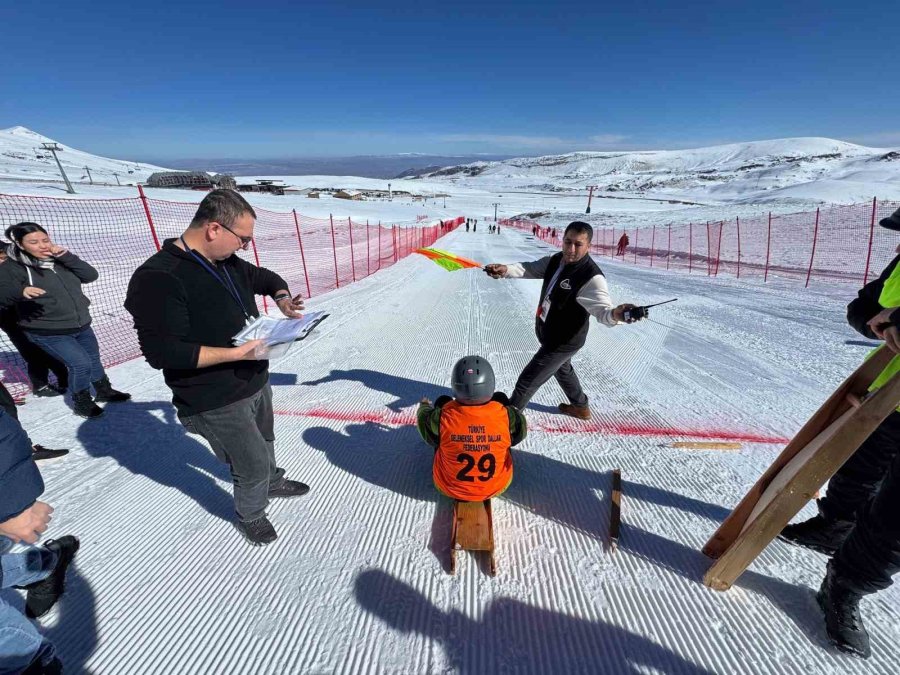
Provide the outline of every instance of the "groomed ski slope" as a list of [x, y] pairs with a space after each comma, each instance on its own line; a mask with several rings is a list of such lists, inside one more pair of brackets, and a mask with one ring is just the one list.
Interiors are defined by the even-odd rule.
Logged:
[[[453, 361], [470, 352], [489, 358], [506, 392], [537, 347], [531, 324], [540, 282], [491, 280], [479, 271], [448, 272], [416, 255], [368, 279], [308, 303], [333, 315], [283, 360], [272, 364], [279, 464], [313, 487], [308, 497], [273, 502], [269, 514], [281, 537], [267, 548], [250, 548], [232, 528], [228, 472], [197, 437], [187, 436], [177, 422], [161, 375], [139, 360], [112, 369], [112, 382], [136, 395], [132, 403], [108, 406], [105, 417], [88, 423], [72, 416], [58, 399], [30, 399], [20, 414], [35, 443], [74, 448], [69, 458], [43, 465], [48, 501], [57, 508], [49, 535], [78, 534], [83, 544], [66, 595], [45, 623], [70, 673], [575, 673], [896, 673], [900, 668], [900, 597], [895, 587], [863, 603], [875, 655], [868, 663], [841, 655], [828, 646], [814, 592], [823, 574], [825, 557], [775, 541], [727, 594], [708, 590], [700, 580], [709, 563], [698, 549], [806, 418], [868, 351], [844, 321], [844, 306], [856, 289], [846, 284], [805, 290], [795, 284], [762, 284], [641, 268], [600, 260], [616, 302], [680, 299], [650, 315], [656, 321], [609, 329], [595, 324], [575, 362], [596, 416], [586, 425], [553, 414], [562, 394], [553, 382], [540, 391], [527, 412], [531, 433], [515, 454], [515, 480], [494, 508], [499, 573], [491, 579], [481, 558], [462, 552], [456, 577], [447, 574], [450, 504], [430, 484], [431, 453], [410, 424], [418, 399], [445, 392]], [[551, 249], [510, 228], [500, 234], [453, 232], [436, 245], [486, 263], [536, 259]], [[612, 554], [607, 547], [611, 471], [621, 468], [624, 488], [620, 549]], [[736, 452], [673, 449], [673, 439], [751, 438], [782, 442], [747, 442]]]

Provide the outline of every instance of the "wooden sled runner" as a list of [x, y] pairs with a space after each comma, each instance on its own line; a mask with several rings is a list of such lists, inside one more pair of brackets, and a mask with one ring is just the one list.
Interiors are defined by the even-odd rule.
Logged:
[[490, 558], [490, 572], [492, 576], [496, 575], [496, 562], [494, 554], [494, 540], [491, 501], [487, 500], [480, 502], [469, 502], [454, 500], [453, 517], [451, 534], [450, 573], [455, 575], [456, 567], [456, 556], [458, 550], [481, 551], [488, 551]]
[[867, 389], [895, 354], [885, 347], [875, 354], [850, 375], [803, 427], [708, 541], [703, 550], [707, 556], [716, 559], [704, 577], [704, 584], [718, 590], [727, 590], [783, 528], [837, 471], [865, 440], [900, 403], [900, 377], [895, 376], [879, 390], [870, 394]]

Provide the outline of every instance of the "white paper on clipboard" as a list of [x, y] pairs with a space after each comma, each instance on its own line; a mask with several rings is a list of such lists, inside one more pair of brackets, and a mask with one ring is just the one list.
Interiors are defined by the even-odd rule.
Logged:
[[279, 358], [287, 353], [294, 342], [305, 338], [312, 329], [329, 315], [322, 311], [304, 313], [301, 319], [276, 318], [263, 315], [256, 319], [233, 337], [232, 342], [237, 346], [252, 340], [261, 339], [270, 348], [269, 359]]

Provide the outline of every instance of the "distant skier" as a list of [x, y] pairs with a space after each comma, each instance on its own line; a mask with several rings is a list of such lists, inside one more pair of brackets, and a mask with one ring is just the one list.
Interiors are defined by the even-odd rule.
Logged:
[[630, 241], [626, 233], [623, 233], [618, 242], [616, 256], [622, 256], [624, 257], [626, 249]]
[[[888, 588], [900, 568], [900, 412], [893, 411], [830, 480], [824, 497], [818, 500], [819, 514], [803, 522], [786, 526], [779, 536], [785, 540], [831, 555], [817, 599], [824, 612], [828, 636], [838, 649], [866, 658], [871, 655], [870, 641], [862, 620], [859, 604], [863, 596]], [[900, 353], [900, 254], [885, 269], [879, 278], [867, 284], [848, 306], [847, 317], [851, 326], [868, 339], [882, 339], [886, 343], [879, 348]], [[873, 384], [873, 389], [882, 386], [900, 369], [900, 356], [895, 356]], [[880, 226], [900, 232], [900, 208], [890, 216], [880, 221]]]
[[470, 222], [468, 218], [466, 220], [466, 232], [469, 232], [470, 226]]
[[484, 358], [475, 355], [462, 358], [455, 364], [451, 377], [451, 386], [455, 399], [445, 395], [438, 398], [433, 405], [428, 399], [423, 399], [417, 411], [417, 427], [422, 437], [435, 451], [432, 474], [435, 486], [444, 496], [463, 501], [481, 501], [495, 497], [507, 489], [513, 478], [513, 463], [510, 449], [524, 440], [527, 433], [527, 424], [523, 415], [510, 404], [505, 394], [494, 391], [495, 377], [491, 366]]
[[519, 376], [510, 403], [521, 411], [541, 386], [554, 376], [570, 403], [559, 403], [559, 409], [562, 414], [586, 420], [591, 417], [587, 399], [570, 360], [585, 343], [589, 328], [589, 315], [610, 328], [623, 323], [625, 310], [633, 308], [631, 304], [613, 306], [603, 272], [589, 255], [593, 231], [589, 224], [575, 220], [565, 230], [562, 252], [534, 261], [506, 265], [493, 263], [484, 267], [485, 272], [493, 278], [544, 279], [534, 327], [541, 347]]

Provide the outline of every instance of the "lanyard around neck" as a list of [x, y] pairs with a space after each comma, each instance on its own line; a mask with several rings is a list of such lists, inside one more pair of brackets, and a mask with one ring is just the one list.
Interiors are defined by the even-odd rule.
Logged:
[[193, 256], [197, 262], [221, 284], [225, 287], [238, 305], [247, 320], [251, 320], [252, 318], [246, 309], [238, 291], [227, 269], [223, 267], [222, 271], [224, 278], [213, 268], [205, 258], [197, 253], [188, 246], [182, 236], [180, 240], [185, 250]]

